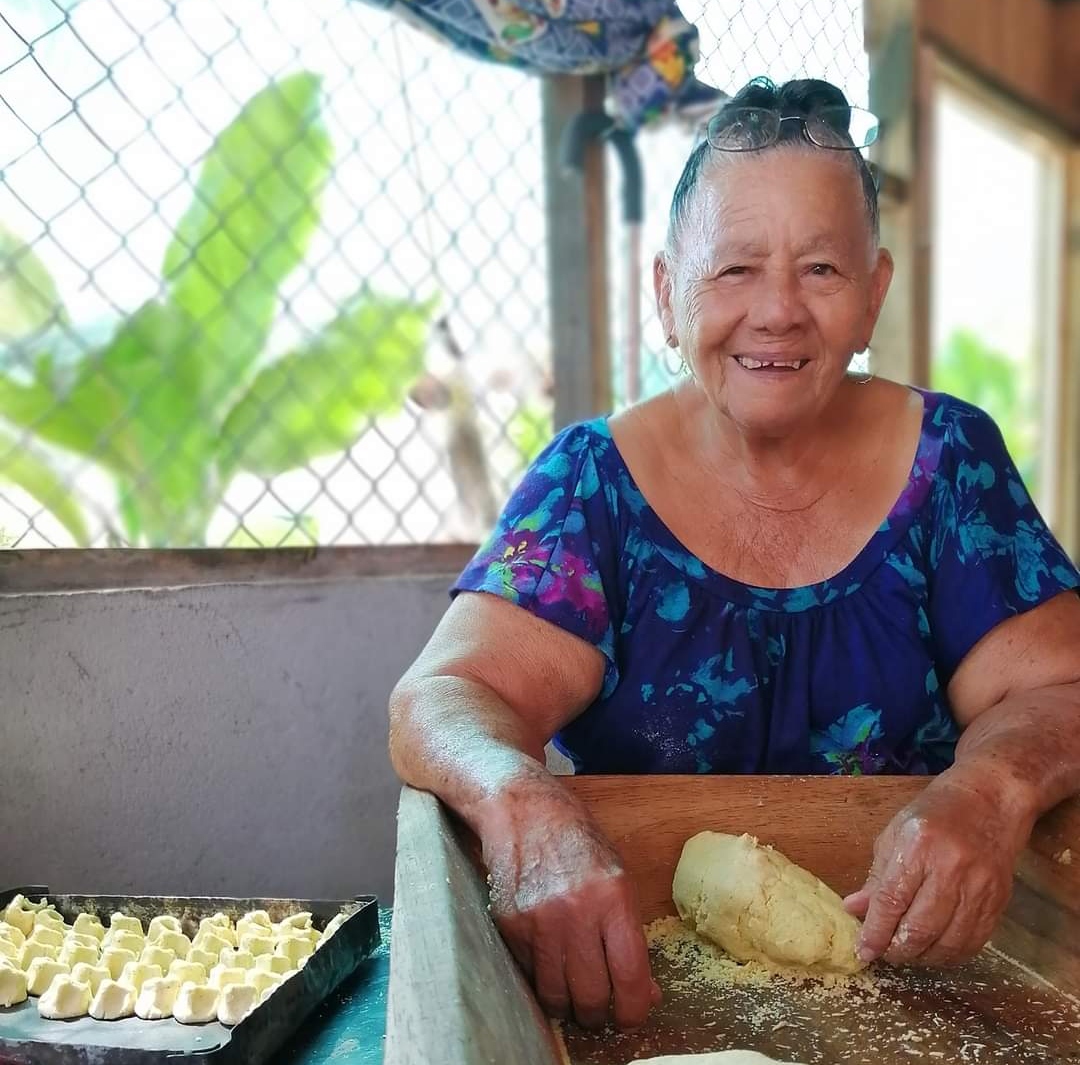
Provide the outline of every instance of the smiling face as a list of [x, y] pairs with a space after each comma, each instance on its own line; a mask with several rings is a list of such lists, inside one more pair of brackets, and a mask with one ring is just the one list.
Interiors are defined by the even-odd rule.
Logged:
[[855, 166], [843, 154], [800, 147], [727, 155], [707, 164], [672, 249], [657, 257], [654, 273], [659, 311], [667, 334], [675, 337], [694, 377], [714, 407], [731, 418], [742, 431], [771, 437], [786, 435], [820, 416], [835, 396], [853, 353], [867, 347], [893, 270], [890, 257], [876, 247]]

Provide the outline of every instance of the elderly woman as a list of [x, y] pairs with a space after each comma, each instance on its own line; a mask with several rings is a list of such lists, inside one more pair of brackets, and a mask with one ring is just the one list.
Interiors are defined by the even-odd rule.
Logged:
[[544, 747], [551, 738], [581, 773], [934, 773], [930, 786], [881, 834], [865, 886], [845, 902], [864, 921], [859, 953], [898, 964], [948, 965], [972, 955], [988, 940], [1009, 896], [1015, 860], [1038, 816], [1080, 788], [1080, 575], [1042, 522], [989, 416], [960, 400], [848, 373], [851, 355], [868, 347], [892, 274], [891, 256], [878, 245], [876, 187], [858, 150], [874, 136], [872, 117], [849, 109], [840, 90], [819, 81], [758, 83], [747, 85], [709, 124], [707, 141], [693, 150], [673, 198], [668, 242], [653, 267], [659, 315], [688, 372], [671, 391], [610, 418], [575, 425], [560, 433], [523, 478], [491, 538], [460, 577], [452, 607], [391, 698], [391, 757], [405, 781], [436, 793], [478, 833], [490, 873], [492, 914], [548, 1010], [590, 1024], [639, 1025], [656, 999], [633, 888], [589, 814], [545, 769]]

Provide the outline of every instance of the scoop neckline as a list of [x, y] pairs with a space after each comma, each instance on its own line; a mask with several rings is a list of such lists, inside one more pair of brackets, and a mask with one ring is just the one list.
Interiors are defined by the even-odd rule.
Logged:
[[905, 386], [922, 398], [923, 406], [919, 439], [904, 486], [885, 517], [856, 555], [836, 573], [814, 583], [787, 588], [772, 588], [744, 583], [708, 565], [689, 549], [658, 514], [638, 485], [612, 434], [608, 416], [595, 420], [609, 445], [607, 449], [629, 489], [638, 498], [630, 509], [653, 547], [684, 576], [716, 592], [728, 600], [765, 610], [796, 612], [831, 603], [856, 592], [873, 572], [884, 562], [890, 551], [908, 531], [926, 498], [940, 459], [943, 431], [935, 423], [935, 413], [941, 402], [941, 395], [911, 386]]

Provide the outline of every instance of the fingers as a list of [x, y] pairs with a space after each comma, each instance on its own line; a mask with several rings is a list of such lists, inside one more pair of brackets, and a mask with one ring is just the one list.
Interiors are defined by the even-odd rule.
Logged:
[[604, 931], [605, 956], [613, 993], [614, 1019], [619, 1028], [629, 1029], [639, 1027], [645, 1022], [651, 1007], [663, 1000], [660, 990], [651, 977], [646, 941], [635, 909], [630, 912], [615, 913], [607, 922]]
[[861, 919], [865, 917], [868, 909], [871, 896], [871, 891], [867, 886], [844, 898], [843, 903], [845, 910], [854, 917]]
[[857, 950], [859, 958], [867, 962], [875, 960], [885, 954], [893, 940], [901, 920], [907, 912], [922, 883], [922, 868], [905, 856], [901, 850], [884, 859], [880, 873], [877, 859], [865, 886], [857, 895], [865, 893], [869, 900]]
[[598, 890], [583, 913], [581, 900], [558, 899], [528, 912], [505, 917], [499, 923], [504, 939], [534, 986], [538, 1000], [548, 1014], [561, 1018], [573, 1017], [583, 1028], [601, 1027], [612, 1015], [620, 1028], [639, 1028], [646, 1020], [651, 1007], [661, 1001], [661, 991], [651, 977], [647, 947], [632, 886], [620, 876]]
[[1010, 894], [1009, 887], [984, 877], [977, 877], [964, 888], [962, 879], [960, 897], [951, 921], [932, 945], [914, 960], [915, 964], [934, 967], [945, 967], [960, 964], [977, 954], [990, 939], [998, 920], [1006, 905]]
[[574, 1016], [578, 1023], [585, 1028], [601, 1028], [607, 1020], [611, 1001], [612, 986], [605, 958], [605, 948], [598, 926], [586, 929], [576, 928], [572, 941], [566, 944], [566, 959], [565, 974]]
[[893, 965], [903, 965], [913, 963], [923, 955], [932, 950], [952, 924], [958, 912], [957, 884], [946, 885], [939, 879], [932, 876], [924, 881], [910, 905], [899, 921], [896, 932], [884, 954], [884, 960]]
[[566, 975], [566, 964], [561, 937], [556, 935], [534, 936], [532, 948], [533, 960], [533, 981], [537, 997], [541, 1005], [550, 1016], [562, 1019], [569, 1017], [571, 1010], [571, 997]]
[[[958, 964], [969, 957], [969, 945], [972, 940], [972, 929], [969, 917], [963, 912], [962, 908], [958, 908], [949, 924], [943, 931], [935, 943], [917, 957], [912, 959], [912, 963], [922, 966], [943, 968]], [[984, 944], [980, 944], [970, 953], [975, 953]]]
[[956, 964], [974, 955], [988, 940], [1010, 896], [1012, 863], [997, 853], [971, 844], [971, 833], [957, 834], [950, 824], [905, 812], [877, 841], [874, 864], [864, 888], [845, 899], [845, 909], [857, 916], [864, 909], [865, 917], [858, 948], [859, 956], [867, 961], [881, 957], [892, 965], [914, 964], [940, 966]]

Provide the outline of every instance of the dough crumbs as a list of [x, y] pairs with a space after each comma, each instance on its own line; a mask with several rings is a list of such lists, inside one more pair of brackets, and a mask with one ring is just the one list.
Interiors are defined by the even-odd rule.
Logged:
[[675, 968], [686, 972], [686, 977], [676, 983], [673, 989], [691, 989], [703, 987], [764, 986], [779, 982], [798, 986], [810, 995], [823, 999], [857, 996], [872, 999], [881, 995], [876, 978], [868, 969], [854, 974], [814, 973], [786, 968], [755, 960], [740, 962], [730, 957], [720, 948], [692, 931], [675, 915], [655, 920], [645, 928], [646, 940], [651, 952], [660, 955]]
[[620, 1032], [612, 1026], [590, 1033], [569, 1022], [560, 1026], [569, 1061], [576, 1065], [618, 1065], [652, 1057], [750, 1047], [775, 1059], [818, 1065], [894, 1065], [909, 1061], [926, 1065], [1080, 1065], [1080, 1003], [1011, 958], [990, 947], [965, 966], [943, 972], [877, 966], [848, 977], [776, 972], [757, 962], [738, 963], [670, 916], [645, 927], [653, 971], [665, 998], [638, 1032]]
[[1054, 861], [1062, 865], [1068, 866], [1072, 864], [1073, 858], [1072, 849], [1067, 847], [1054, 856]]

